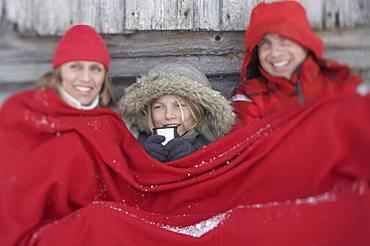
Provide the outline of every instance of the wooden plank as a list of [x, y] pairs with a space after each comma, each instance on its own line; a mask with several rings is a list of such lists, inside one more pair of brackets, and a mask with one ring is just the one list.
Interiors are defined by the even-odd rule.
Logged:
[[[242, 61], [241, 57], [223, 56], [175, 56], [153, 57], [125, 58], [114, 58], [111, 62], [111, 69], [110, 73], [112, 77], [120, 77], [124, 76], [131, 77], [138, 76], [144, 74], [155, 65], [163, 63], [189, 63], [195, 65], [205, 72], [208, 76], [234, 75], [240, 72]], [[12, 83], [32, 81], [36, 80], [44, 73], [51, 70], [51, 62], [29, 63], [23, 63], [17, 62], [15, 63], [0, 63], [0, 83]], [[335, 60], [343, 64], [348, 64], [352, 69], [362, 73], [370, 70], [370, 62], [368, 58], [370, 55], [370, 50], [328, 50], [323, 53], [326, 58]]]
[[[220, 92], [225, 98], [230, 98], [231, 95], [234, 89], [239, 83], [239, 76], [208, 76], [209, 79], [213, 89]], [[136, 81], [136, 78], [132, 77], [116, 77], [112, 78], [112, 83], [119, 96], [121, 96], [125, 88], [127, 87]], [[15, 91], [18, 88], [14, 88]], [[0, 90], [1, 88], [1, 83], [0, 85]]]
[[171, 17], [169, 19], [173, 22], [172, 25], [175, 25], [170, 28], [173, 30], [186, 30], [189, 28], [193, 29], [197, 28], [194, 23], [195, 14], [193, 13], [194, 11], [194, 4], [195, 4], [193, 0], [186, 0], [182, 1], [177, 1], [176, 8], [176, 12], [175, 19], [178, 21], [173, 21]]
[[89, 0], [81, 1], [77, 0], [79, 1], [71, 1], [71, 19], [73, 24], [87, 24], [91, 25], [95, 27], [102, 32], [101, 29], [101, 24], [100, 17], [101, 19], [100, 10], [101, 6], [100, 4], [101, 0]]
[[110, 74], [112, 77], [129, 76], [129, 77], [142, 75], [158, 64], [171, 63], [181, 64], [182, 63], [187, 63], [191, 64], [195, 66], [204, 72], [209, 76], [232, 75], [238, 74], [241, 68], [242, 60], [238, 59], [228, 56], [207, 56], [177, 56], [155, 57], [130, 58], [122, 59], [113, 59], [111, 62], [111, 69]]
[[[44, 36], [53, 35], [61, 35], [72, 25], [83, 23], [93, 25], [100, 33], [109, 34], [121, 34], [141, 30], [183, 30], [196, 31], [200, 30], [219, 31], [243, 31], [248, 27], [251, 9], [261, 2], [274, 2], [278, 0], [171, 0], [75, 0], [71, 1], [59, 0], [14, 0], [10, 1], [0, 0], [4, 7], [5, 18], [18, 26], [18, 31], [23, 34]], [[325, 28], [330, 29], [341, 28], [339, 29], [370, 26], [370, 0], [322, 0], [318, 1], [304, 0], [299, 0], [305, 8], [312, 27], [317, 30]]]
[[50, 62], [46, 63], [18, 63], [0, 64], [0, 84], [7, 83], [14, 83], [33, 82], [42, 76], [45, 72], [51, 71], [52, 67]]
[[[209, 75], [220, 75], [235, 74], [239, 72], [241, 64], [241, 61], [228, 56], [170, 56], [168, 57], [148, 57], [136, 58], [112, 59], [110, 64], [111, 66], [110, 75], [113, 77], [135, 77], [144, 74], [156, 65], [164, 63], [189, 63], [199, 68]], [[46, 72], [51, 71], [51, 62], [29, 63], [21, 63], [12, 63], [0, 64], [0, 84], [3, 83], [31, 82], [36, 80]]]
[[325, 15], [326, 8], [325, 10], [324, 5], [325, 7], [325, 1], [321, 1], [303, 0], [298, 1], [301, 3], [304, 8], [305, 8], [307, 17], [310, 22], [310, 24], [313, 29], [319, 30], [323, 29], [323, 15]]
[[[244, 32], [187, 32], [168, 31], [158, 32], [154, 31], [146, 32], [142, 31], [134, 34], [126, 35], [103, 35], [104, 39], [113, 58], [140, 57], [172, 56], [201, 55], [217, 55], [236, 54], [244, 52]], [[0, 33], [2, 37], [0, 41], [0, 63], [12, 61], [50, 61], [59, 38], [53, 37], [44, 37], [36, 38], [20, 37], [12, 29], [11, 25], [0, 25]], [[319, 31], [315, 33], [322, 38], [326, 49], [370, 49], [370, 29], [353, 29], [355, 30], [337, 31]]]
[[131, 35], [117, 36], [106, 36], [105, 40], [111, 53], [112, 57], [138, 57], [168, 56], [207, 55], [221, 55], [244, 52], [244, 45], [243, 41], [244, 32], [191, 32], [163, 31], [161, 32], [139, 32]]
[[194, 20], [194, 24], [195, 30], [223, 30], [221, 25], [220, 24], [220, 20], [222, 5], [219, 3], [223, 1], [215, 0], [212, 1], [208, 0], [198, 0], [194, 6], [194, 13], [195, 15]]
[[[148, 32], [143, 31], [132, 34], [126, 35], [102, 35], [111, 53], [112, 61], [111, 75], [114, 77], [137, 76], [144, 73], [157, 64], [167, 62], [188, 62], [198, 66], [209, 75], [223, 75], [239, 73], [244, 53], [243, 32], [206, 32], [152, 31]], [[54, 51], [59, 38], [55, 37], [41, 37], [33, 38], [20, 36], [12, 29], [12, 25], [0, 24], [0, 69], [0, 83], [11, 83], [33, 81], [50, 69]], [[370, 70], [370, 42], [370, 29], [357, 29], [342, 31], [321, 31], [316, 33], [324, 39], [325, 47], [324, 56], [350, 66], [355, 70], [363, 73]]]
[[260, 1], [258, 0], [252, 0], [246, 1], [242, 4], [240, 4], [240, 0], [223, 0], [221, 22], [222, 28], [220, 29], [224, 30], [237, 31], [241, 29], [242, 27], [244, 31], [249, 24], [251, 11]]
[[32, 1], [27, 1], [26, 8], [26, 19], [24, 19], [25, 22], [29, 22], [30, 30], [35, 32], [39, 35], [61, 35], [68, 26], [68, 22], [71, 18], [71, 10], [70, 6], [66, 4], [63, 0], [50, 1], [38, 0]]
[[[101, 5], [100, 9], [101, 13], [100, 19], [101, 25], [101, 32], [104, 33], [123, 33], [123, 32], [125, 28], [125, 15], [124, 11], [125, 5], [125, 1], [101, 1]], [[112, 13], [116, 13], [113, 16]]]
[[71, 22], [73, 25], [80, 24], [88, 24], [93, 26], [101, 33], [122, 33], [124, 29], [124, 1], [117, 1], [95, 0], [75, 0], [71, 2], [71, 19], [68, 23], [68, 29], [71, 25]]
[[200, 0], [196, 1], [190, 0], [177, 1], [155, 0], [149, 2], [146, 0], [131, 0], [126, 7], [126, 14], [127, 18], [126, 25], [126, 29], [131, 30], [221, 30], [220, 25], [220, 6], [218, 0], [208, 1], [210, 0]]
[[358, 29], [338, 30], [334, 30], [316, 31], [315, 33], [323, 40], [325, 49], [350, 49], [352, 48], [356, 49], [360, 48], [369, 49], [370, 47], [370, 28], [356, 28]]
[[70, 26], [71, 20], [71, 7], [63, 0], [55, 0], [51, 1], [37, 0], [32, 1], [24, 0], [13, 0], [11, 1], [5, 1], [4, 6], [7, 20], [17, 24], [18, 31], [25, 35], [55, 35], [64, 33], [66, 29]]
[[[172, 7], [168, 7], [161, 5], [162, 1], [158, 0], [151, 1], [139, 0], [135, 0], [133, 1], [127, 2], [126, 7], [126, 24], [125, 29], [134, 30], [136, 29], [132, 27], [140, 26], [140, 30], [163, 30], [164, 26], [162, 21], [166, 18], [164, 16], [166, 11], [169, 11], [168, 14], [170, 17], [170, 19], [176, 16], [176, 12], [177, 8]], [[171, 21], [168, 22], [171, 23]]]
[[194, 1], [190, 0], [178, 1], [154, 0], [150, 1], [144, 0], [131, 0], [126, 6], [126, 29], [131, 30], [200, 30], [198, 29], [207, 30], [219, 30], [219, 2], [217, 1], [202, 0]]
[[[124, 35], [102, 35], [111, 53], [112, 58], [143, 57], [170, 56], [203, 55], [223, 55], [244, 52], [243, 35], [244, 32], [191, 32], [165, 31], [161, 32], [155, 31], [146, 32], [142, 31], [134, 34]], [[13, 30], [11, 25], [0, 25], [0, 33], [3, 37], [0, 40], [0, 63], [6, 63], [10, 61], [32, 61], [36, 62], [51, 61], [56, 45], [60, 38], [54, 37], [41, 37], [35, 38], [21, 37]]]
[[4, 0], [0, 0], [0, 21], [2, 18], [3, 14]]
[[[27, 6], [26, 7], [26, 2], [21, 0], [15, 0], [11, 1], [8, 1], [4, 2], [4, 7], [6, 11], [6, 16], [7, 20], [17, 24], [19, 25], [18, 30], [21, 32], [26, 32], [24, 31], [32, 28], [28, 25], [32, 22], [30, 21], [29, 21], [27, 26], [27, 23], [24, 23], [26, 18], [26, 13], [25, 9]], [[31, 12], [32, 13], [31, 9], [29, 7], [29, 13]]]
[[370, 50], [368, 49], [356, 49], [340, 50], [335, 49], [331, 50], [325, 50], [324, 53], [324, 57], [325, 57], [329, 59], [337, 61], [342, 64], [345, 64], [351, 67], [352, 69], [361, 71], [362, 70], [370, 70]]
[[325, 0], [325, 6], [324, 27], [329, 29], [338, 28], [352, 28], [364, 25], [369, 24], [370, 18], [370, 0], [359, 0], [355, 1], [351, 0]]

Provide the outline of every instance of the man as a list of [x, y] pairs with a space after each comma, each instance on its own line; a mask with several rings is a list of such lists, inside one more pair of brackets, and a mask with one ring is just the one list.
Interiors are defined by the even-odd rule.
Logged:
[[250, 24], [245, 34], [245, 43], [246, 51], [240, 76], [241, 81], [239, 85], [234, 91], [231, 98], [236, 113], [238, 117], [234, 129], [251, 123], [259, 119], [279, 111], [292, 108], [312, 102], [329, 95], [339, 93], [356, 93], [356, 88], [364, 82], [357, 76], [351, 75], [348, 67], [323, 58], [323, 44], [320, 38], [314, 34], [307, 19], [305, 9], [296, 1], [283, 1], [268, 4], [263, 2], [253, 9]]

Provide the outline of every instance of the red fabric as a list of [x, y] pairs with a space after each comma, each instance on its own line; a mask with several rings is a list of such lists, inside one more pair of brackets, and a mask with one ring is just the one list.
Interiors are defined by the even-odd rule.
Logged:
[[[302, 95], [304, 99], [304, 103], [310, 103], [318, 99], [335, 93], [352, 92], [356, 92], [356, 88], [363, 80], [357, 76], [351, 75], [348, 66], [344, 66], [322, 57], [323, 49], [323, 44], [320, 38], [316, 36], [310, 27], [304, 8], [298, 2], [292, 1], [282, 1], [270, 3], [261, 3], [252, 11], [250, 24], [245, 34], [245, 45], [246, 51], [240, 75], [241, 83], [232, 94], [232, 98], [238, 95], [246, 95], [251, 101], [233, 100], [232, 104], [237, 114], [237, 123], [233, 129], [237, 129], [276, 112], [286, 109], [290, 109], [299, 106], [300, 104], [297, 86], [301, 88]], [[253, 58], [255, 48], [264, 35], [269, 32], [273, 32], [294, 41], [311, 52], [307, 59], [303, 62], [298, 73], [292, 75], [290, 80], [277, 76], [271, 76], [264, 71]], [[248, 77], [247, 69], [250, 65], [260, 72], [263, 78], [260, 75], [253, 78]]]
[[[51, 90], [32, 90], [15, 96], [5, 103], [0, 113], [0, 245], [246, 245], [367, 245], [370, 240], [370, 216], [368, 209], [370, 202], [369, 182], [370, 178], [370, 128], [370, 98], [353, 95], [331, 96], [306, 106], [273, 115], [232, 133], [185, 158], [166, 164], [151, 159], [128, 131], [117, 114], [107, 109], [100, 108], [89, 111], [81, 111], [69, 107]], [[192, 235], [170, 231], [181, 228]]]
[[235, 128], [236, 129], [279, 111], [287, 109], [291, 109], [300, 106], [299, 98], [297, 93], [296, 84], [299, 83], [300, 85], [305, 103], [311, 103], [323, 97], [338, 93], [356, 93], [356, 88], [362, 81], [360, 77], [350, 75], [348, 67], [341, 67], [337, 64], [333, 62], [330, 70], [319, 70], [318, 64], [314, 61], [312, 55], [304, 61], [301, 67], [301, 71], [299, 75], [299, 82], [298, 79], [289, 82], [284, 78], [269, 75], [261, 71], [268, 81], [267, 83], [254, 79], [249, 80], [242, 84], [233, 92], [233, 96], [239, 94], [248, 96], [252, 101], [234, 101], [232, 104], [238, 116]]

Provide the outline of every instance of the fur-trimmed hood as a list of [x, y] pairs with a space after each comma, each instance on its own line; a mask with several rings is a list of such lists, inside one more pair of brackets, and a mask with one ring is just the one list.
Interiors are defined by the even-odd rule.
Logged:
[[136, 127], [140, 132], [144, 132], [148, 134], [152, 134], [152, 129], [150, 129], [147, 116], [147, 107], [152, 100], [157, 98], [166, 94], [172, 94], [187, 98], [203, 106], [206, 111], [205, 117], [200, 121], [199, 125], [196, 129], [203, 137], [212, 142], [220, 138], [229, 133], [234, 122], [234, 116], [232, 108], [230, 104], [219, 92], [188, 78], [184, 76], [179, 76], [172, 74], [160, 72], [139, 78], [136, 83], [126, 88], [122, 97], [119, 103], [119, 110], [122, 117], [129, 125]]

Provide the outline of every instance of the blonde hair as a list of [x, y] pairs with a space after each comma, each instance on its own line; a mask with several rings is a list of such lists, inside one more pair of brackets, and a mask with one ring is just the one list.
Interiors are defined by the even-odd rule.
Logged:
[[[100, 106], [103, 107], [110, 108], [114, 108], [118, 99], [118, 96], [112, 86], [107, 72], [105, 72], [105, 75], [103, 84], [100, 93], [99, 91], [100, 99]], [[43, 76], [37, 81], [36, 81], [34, 85], [37, 89], [38, 88], [46, 87], [54, 89], [59, 95], [62, 81], [61, 76], [61, 67], [59, 66], [52, 71], [47, 73]]]
[[[196, 129], [203, 118], [204, 118], [205, 114], [205, 109], [200, 105], [184, 97], [176, 95], [169, 95], [174, 98], [180, 107], [181, 115], [181, 122], [184, 127], [186, 131], [190, 131], [192, 129]], [[180, 100], [183, 100], [185, 103], [189, 108], [190, 113], [193, 118], [193, 120], [192, 124], [189, 128], [185, 128], [184, 117], [183, 109]], [[149, 105], [147, 106], [148, 116], [148, 120], [149, 128], [152, 129], [156, 127], [154, 123], [152, 112], [152, 104], [157, 101], [158, 98], [155, 98], [155, 99], [151, 101]]]

